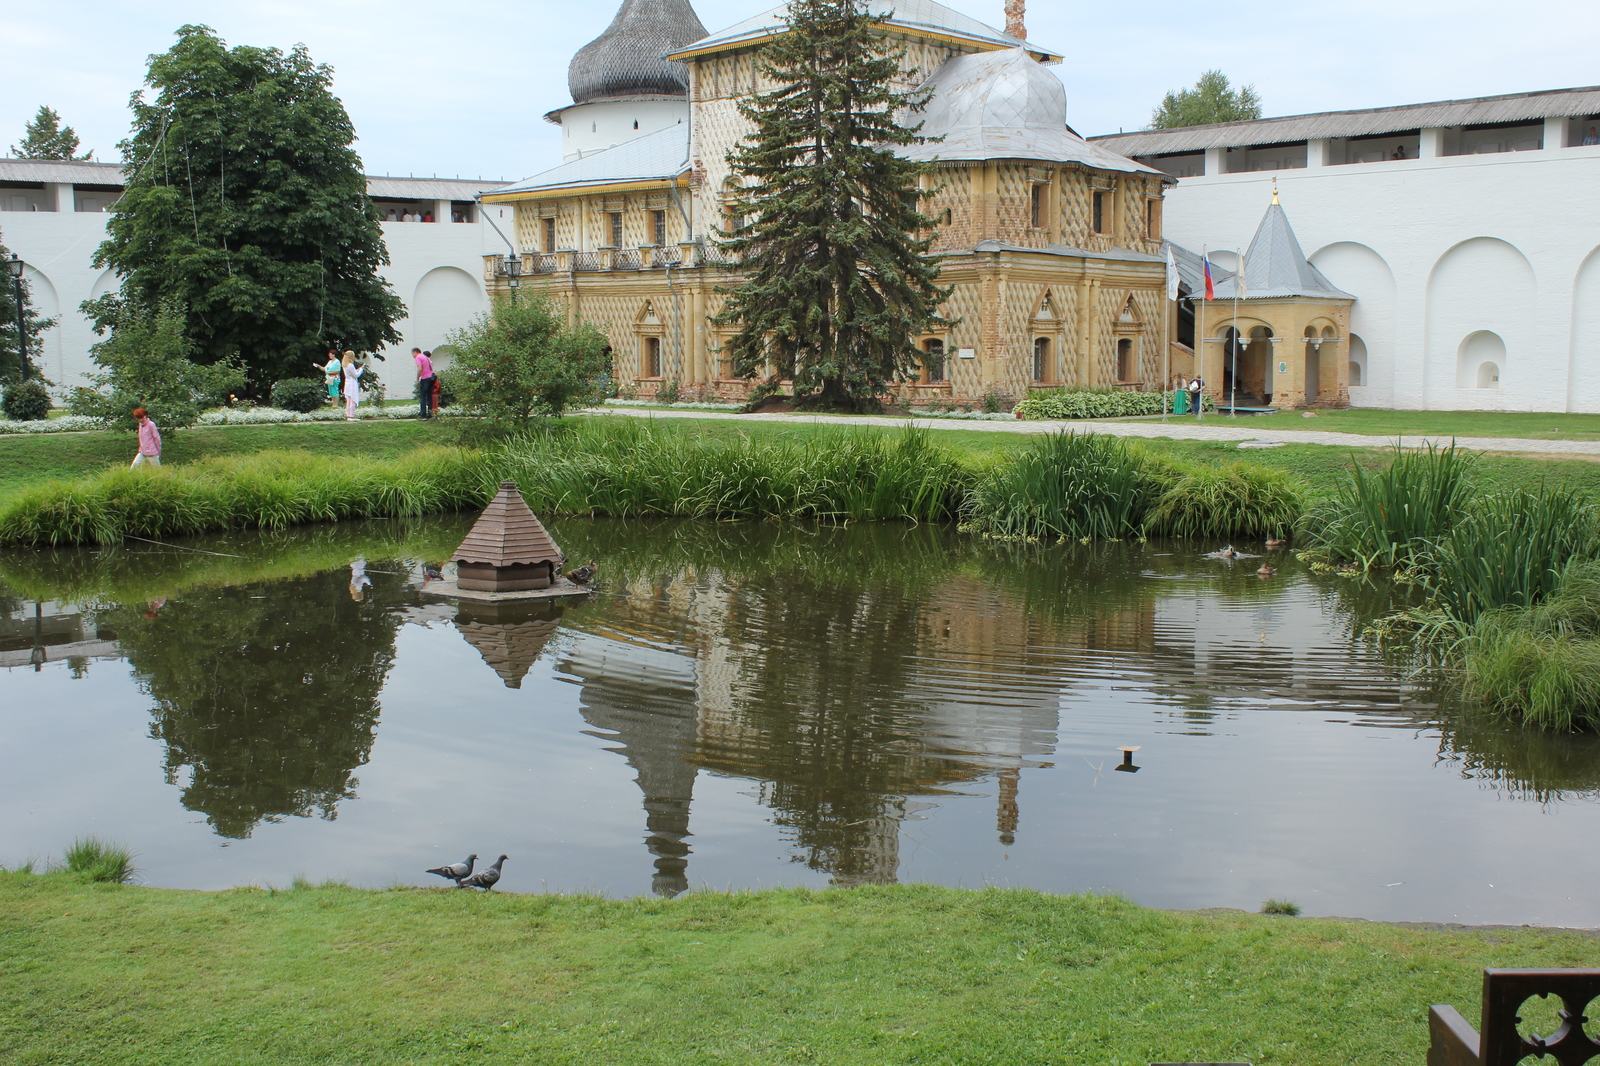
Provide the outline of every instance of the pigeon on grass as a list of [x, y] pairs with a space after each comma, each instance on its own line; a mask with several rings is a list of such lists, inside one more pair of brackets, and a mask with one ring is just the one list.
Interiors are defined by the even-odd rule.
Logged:
[[491, 890], [500, 878], [502, 865], [509, 856], [501, 855], [493, 865], [458, 881], [458, 887], [480, 888], [486, 891]]
[[474, 864], [478, 857], [476, 854], [470, 854], [464, 862], [447, 864], [438, 868], [429, 869], [425, 872], [453, 880], [458, 883], [472, 873]]

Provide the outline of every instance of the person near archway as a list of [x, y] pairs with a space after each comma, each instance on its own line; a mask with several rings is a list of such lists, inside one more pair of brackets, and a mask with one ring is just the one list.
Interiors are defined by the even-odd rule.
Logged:
[[346, 407], [346, 421], [352, 422], [357, 421], [355, 410], [361, 398], [359, 382], [363, 368], [356, 360], [355, 353], [347, 349], [343, 354], [341, 361]]
[[412, 353], [417, 372], [417, 388], [420, 405], [419, 418], [424, 419], [430, 418], [435, 379], [435, 372], [432, 365], [430, 353], [414, 346]]

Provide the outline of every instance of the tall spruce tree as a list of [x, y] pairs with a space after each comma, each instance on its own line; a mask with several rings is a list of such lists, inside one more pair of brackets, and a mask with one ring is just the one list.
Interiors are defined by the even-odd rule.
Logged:
[[72, 127], [61, 127], [59, 114], [46, 106], [41, 106], [34, 119], [25, 124], [23, 141], [12, 148], [13, 154], [20, 158], [77, 161], [92, 160], [93, 151], [80, 155], [75, 154], [80, 146], [79, 139]]
[[1252, 84], [1233, 89], [1226, 75], [1220, 70], [1210, 70], [1203, 73], [1193, 88], [1169, 91], [1152, 115], [1149, 129], [1168, 129], [1260, 118], [1262, 113], [1260, 97]]
[[938, 287], [939, 258], [927, 255], [932, 239], [917, 237], [933, 223], [919, 212], [918, 179], [930, 166], [898, 157], [894, 148], [923, 142], [916, 129], [896, 122], [896, 115], [920, 110], [923, 99], [894, 89], [904, 51], [891, 44], [857, 0], [790, 0], [788, 31], [765, 49], [761, 70], [777, 87], [739, 105], [756, 129], [727, 159], [743, 183], [732, 214], [741, 220], [722, 245], [741, 260], [746, 280], [733, 291], [716, 321], [738, 327], [727, 348], [742, 377], [791, 377], [801, 405], [859, 410], [874, 407], [890, 382], [911, 371], [917, 357], [913, 334], [924, 331], [951, 290]]
[[[306, 366], [333, 345], [368, 352], [400, 339], [393, 325], [405, 309], [376, 271], [388, 262], [375, 207], [368, 196], [349, 116], [331, 89], [332, 69], [314, 64], [305, 49], [229, 48], [208, 26], [182, 26], [175, 46], [150, 60], [146, 85], [157, 94], [151, 103], [141, 91], [133, 95], [134, 131], [120, 146], [125, 161], [126, 191], [114, 210], [94, 263], [118, 271], [123, 301], [151, 315], [176, 306], [185, 312], [185, 331], [197, 362], [212, 363], [236, 356], [246, 365], [253, 391], [262, 395], [279, 377], [304, 376]], [[105, 301], [84, 306], [101, 327], [115, 327], [116, 306]]]
[[[23, 376], [23, 365], [18, 340], [17, 284], [8, 271], [0, 273], [0, 382], [19, 381]], [[41, 363], [40, 343], [44, 332], [56, 324], [56, 320], [39, 317], [33, 304], [31, 288], [28, 278], [24, 276], [21, 283], [22, 303], [22, 320], [29, 366], [27, 377], [39, 377], [37, 369]], [[9, 261], [12, 255], [0, 239], [0, 262]]]

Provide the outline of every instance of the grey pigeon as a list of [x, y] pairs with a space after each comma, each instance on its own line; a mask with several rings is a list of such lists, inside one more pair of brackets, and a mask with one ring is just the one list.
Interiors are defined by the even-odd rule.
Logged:
[[458, 883], [472, 873], [474, 864], [478, 856], [471, 853], [464, 862], [449, 864], [436, 868], [430, 869], [425, 872], [454, 880]]
[[501, 855], [493, 865], [458, 881], [458, 887], [480, 888], [486, 890], [491, 890], [500, 878], [502, 865], [509, 856]]

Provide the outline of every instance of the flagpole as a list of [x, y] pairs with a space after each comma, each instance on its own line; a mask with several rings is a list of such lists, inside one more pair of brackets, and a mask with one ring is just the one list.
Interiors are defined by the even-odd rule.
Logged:
[[1238, 319], [1241, 281], [1243, 277], [1244, 265], [1243, 256], [1236, 247], [1235, 301], [1233, 326], [1236, 332], [1231, 346], [1230, 417], [1236, 419], [1237, 415], [1236, 395], [1237, 391], [1237, 357], [1241, 334], [1238, 327]]

